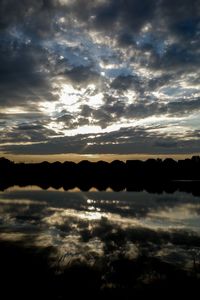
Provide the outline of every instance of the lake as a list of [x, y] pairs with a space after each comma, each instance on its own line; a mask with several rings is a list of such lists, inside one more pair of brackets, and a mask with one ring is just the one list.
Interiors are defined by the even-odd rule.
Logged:
[[[198, 289], [200, 281], [200, 198], [188, 193], [176, 192], [172, 194], [152, 194], [145, 192], [114, 192], [110, 190], [99, 192], [95, 190], [84, 192], [77, 190], [68, 191], [51, 189], [45, 190], [32, 186], [23, 188], [15, 187], [10, 188], [0, 193], [0, 268], [3, 290], [9, 296], [14, 295], [23, 298], [47, 297], [51, 299], [66, 299], [71, 294], [76, 295], [80, 293], [85, 296], [94, 298], [94, 295], [114, 297], [119, 296], [129, 299], [134, 295], [155, 294], [173, 291], [193, 294]], [[11, 289], [6, 288], [8, 282]]]

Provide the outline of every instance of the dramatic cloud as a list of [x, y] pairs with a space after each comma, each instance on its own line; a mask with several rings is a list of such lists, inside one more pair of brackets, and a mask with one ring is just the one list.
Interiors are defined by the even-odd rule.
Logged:
[[198, 0], [163, 0], [159, 1], [119, 0], [77, 0], [73, 1], [63, 0], [27, 0], [18, 2], [13, 0], [2, 0], [0, 6], [0, 151], [7, 153], [120, 153], [176, 153], [199, 152], [199, 127], [200, 107], [199, 74], [200, 64], [199, 58], [200, 42], [200, 8]]

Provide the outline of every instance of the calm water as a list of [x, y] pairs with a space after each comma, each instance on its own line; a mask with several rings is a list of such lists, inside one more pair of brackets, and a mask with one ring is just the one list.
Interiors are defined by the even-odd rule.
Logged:
[[[0, 193], [0, 250], [2, 254], [0, 259], [2, 275], [14, 285], [25, 280], [28, 287], [33, 289], [37, 297], [37, 289], [42, 280], [43, 294], [50, 293], [53, 299], [65, 299], [68, 292], [80, 288], [84, 293], [93, 290], [103, 293], [121, 293], [128, 297], [133, 291], [141, 292], [159, 288], [166, 289], [182, 286], [185, 282], [189, 289], [194, 290], [200, 276], [200, 198], [188, 194], [177, 192], [173, 194], [149, 194], [145, 192], [99, 192], [93, 191], [84, 193], [79, 191], [68, 192], [61, 190], [44, 190], [34, 187], [19, 188], [15, 187]], [[23, 294], [23, 288], [18, 294]]]

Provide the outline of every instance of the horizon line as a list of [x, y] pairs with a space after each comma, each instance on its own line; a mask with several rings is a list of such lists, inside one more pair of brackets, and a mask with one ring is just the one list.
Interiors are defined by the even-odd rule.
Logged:
[[158, 158], [162, 159], [171, 158], [175, 160], [190, 158], [192, 158], [192, 156], [199, 156], [200, 152], [198, 153], [199, 152], [195, 153], [175, 154], [174, 153], [170, 154], [150, 154], [144, 153], [122, 154], [109, 154], [111, 153], [103, 154], [81, 154], [77, 153], [57, 154], [12, 154], [0, 153], [0, 157], [4, 157], [8, 159], [17, 163], [21, 162], [30, 163], [36, 163], [45, 161], [52, 162], [58, 161], [62, 162], [67, 161], [79, 162], [83, 160], [87, 160], [92, 162], [96, 162], [100, 160], [110, 162], [114, 160], [119, 160], [123, 161], [130, 160], [139, 160], [137, 159], [144, 161], [151, 158], [155, 159]]

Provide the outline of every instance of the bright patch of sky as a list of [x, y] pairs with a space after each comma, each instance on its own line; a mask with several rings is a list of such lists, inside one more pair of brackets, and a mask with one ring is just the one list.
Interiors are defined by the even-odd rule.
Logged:
[[[198, 5], [196, 0], [186, 1], [147, 1], [127, 0], [125, 5], [122, 1], [89, 0], [84, 2], [77, 0], [53, 0], [48, 4], [41, 5], [41, 0], [20, 2], [16, 8], [12, 1], [7, 1], [0, 12], [2, 30], [0, 34], [0, 115], [1, 125], [9, 139], [15, 143], [14, 132], [23, 138], [34, 142], [43, 138], [45, 142], [51, 137], [85, 135], [90, 134], [120, 132], [121, 127], [135, 129], [139, 126], [148, 131], [149, 126], [154, 127], [158, 138], [158, 132], [165, 140], [165, 134], [175, 140], [188, 139], [188, 131], [192, 132], [189, 138], [198, 139], [200, 103], [199, 76], [199, 26], [197, 20]], [[24, 124], [30, 124], [30, 119], [34, 126], [24, 129]], [[144, 145], [146, 141], [144, 136]]]

